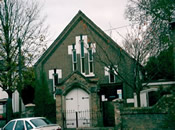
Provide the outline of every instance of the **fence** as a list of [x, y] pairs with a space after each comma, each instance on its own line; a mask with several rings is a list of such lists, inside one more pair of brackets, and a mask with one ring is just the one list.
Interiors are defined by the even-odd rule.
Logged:
[[101, 112], [94, 112], [90, 110], [79, 111], [71, 110], [66, 110], [68, 111], [64, 111], [63, 116], [64, 128], [78, 128], [87, 127], [94, 126], [93, 123], [96, 124], [97, 124], [96, 121], [97, 123], [97, 119], [102, 119], [100, 118], [101, 116]]

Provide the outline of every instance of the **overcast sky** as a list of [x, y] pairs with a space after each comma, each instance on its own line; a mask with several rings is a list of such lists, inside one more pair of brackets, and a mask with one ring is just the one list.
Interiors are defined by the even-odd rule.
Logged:
[[[42, 12], [43, 14], [47, 16], [46, 24], [49, 25], [49, 33], [51, 37], [52, 40], [55, 40], [56, 38], [63, 30], [69, 23], [72, 19], [78, 12], [80, 10], [98, 26], [109, 35], [111, 34], [112, 38], [120, 44], [122, 39], [118, 34], [118, 32], [122, 34], [123, 35], [123, 37], [126, 32], [126, 27], [124, 27], [123, 26], [129, 25], [129, 23], [124, 17], [124, 12], [126, 8], [127, 0], [37, 0], [43, 5]], [[116, 30], [110, 31], [105, 31], [110, 29], [112, 28], [117, 28], [120, 28]], [[121, 28], [118, 27], [122, 27], [124, 28]]]

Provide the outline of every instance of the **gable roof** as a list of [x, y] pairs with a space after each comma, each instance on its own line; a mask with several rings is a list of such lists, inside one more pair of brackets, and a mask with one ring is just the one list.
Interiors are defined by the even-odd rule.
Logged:
[[77, 24], [79, 21], [83, 20], [84, 23], [90, 28], [105, 41], [108, 42], [110, 41], [110, 45], [112, 45], [112, 47], [118, 48], [124, 52], [124, 54], [131, 58], [132, 60], [133, 58], [127, 53], [114, 41], [103, 31], [92, 21], [80, 10], [79, 11], [76, 15], [70, 22], [66, 27], [56, 39], [51, 45], [44, 53], [35, 64], [34, 66], [37, 66], [39, 63], [44, 61], [48, 59], [45, 59], [50, 56], [53, 51], [57, 48], [67, 35]]

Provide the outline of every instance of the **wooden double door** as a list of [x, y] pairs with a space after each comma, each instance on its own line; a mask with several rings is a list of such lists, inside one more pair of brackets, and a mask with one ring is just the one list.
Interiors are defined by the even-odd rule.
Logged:
[[65, 118], [66, 123], [66, 127], [69, 128], [87, 127], [91, 126], [90, 125], [90, 108], [89, 104], [90, 98], [88, 93], [82, 89], [80, 88], [75, 88], [68, 93], [65, 98], [66, 100], [66, 109], [65, 113], [66, 119]]

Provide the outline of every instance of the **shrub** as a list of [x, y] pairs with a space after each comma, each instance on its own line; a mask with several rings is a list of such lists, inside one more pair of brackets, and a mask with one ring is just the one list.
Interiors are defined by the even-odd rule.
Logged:
[[40, 116], [48, 118], [49, 120], [55, 123], [56, 119], [56, 111], [55, 100], [53, 99], [53, 95], [51, 94], [49, 90], [47, 81], [44, 73], [41, 73], [41, 77], [39, 81], [38, 79], [36, 82], [35, 91], [35, 97], [34, 101], [36, 106], [35, 109], [35, 116]]

